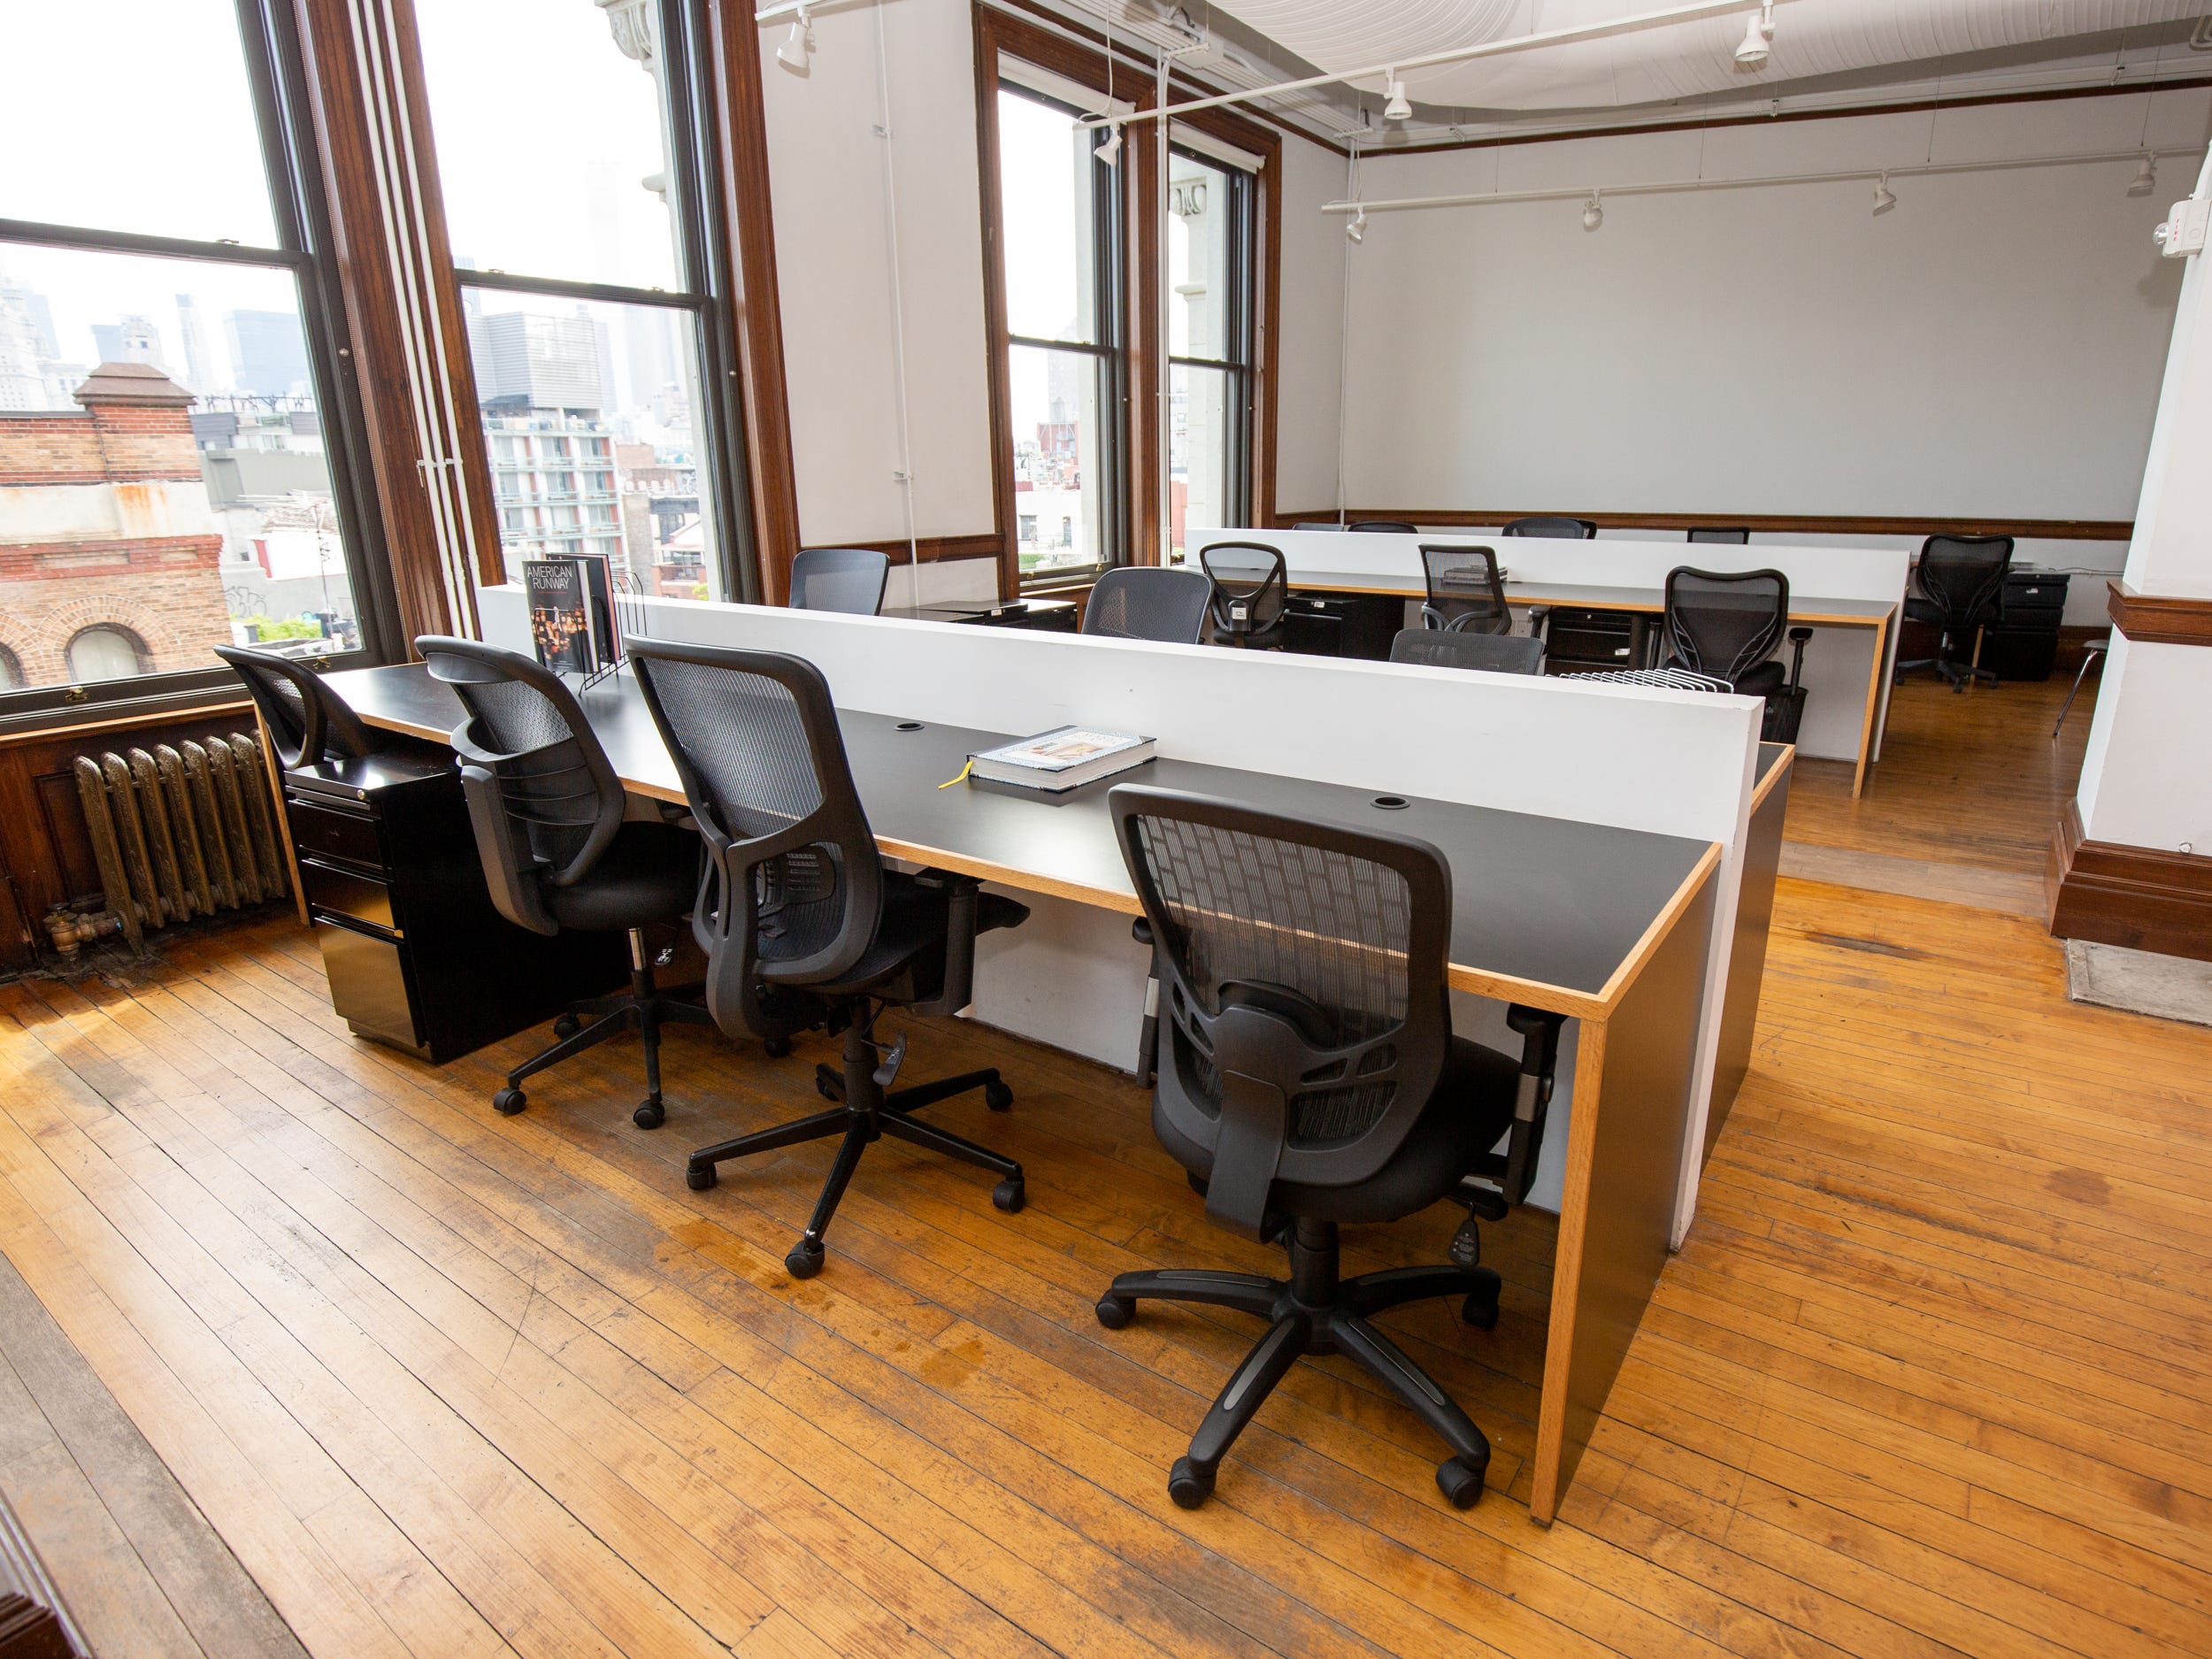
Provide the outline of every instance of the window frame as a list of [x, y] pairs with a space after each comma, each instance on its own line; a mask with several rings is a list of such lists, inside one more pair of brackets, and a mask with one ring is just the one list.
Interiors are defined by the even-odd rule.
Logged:
[[[1226, 515], [1254, 524], [1259, 419], [1260, 341], [1258, 330], [1262, 188], [1259, 177], [1247, 169], [1170, 139], [1170, 154], [1211, 169], [1226, 180], [1232, 199], [1227, 251], [1231, 285], [1225, 332], [1238, 348], [1234, 357], [1214, 358], [1167, 353], [1167, 385], [1179, 367], [1225, 373], [1234, 390], [1225, 459], [1225, 495], [1233, 511]], [[1171, 455], [1163, 462], [1171, 467]]]
[[[651, 0], [664, 68], [658, 81], [667, 90], [668, 179], [680, 289], [675, 290], [448, 267], [457, 298], [472, 289], [645, 307], [688, 314], [695, 353], [692, 365], [702, 428], [695, 465], [703, 495], [710, 496], [724, 601], [759, 603], [762, 584], [750, 493], [739, 347], [733, 321], [738, 314], [721, 147], [714, 119], [712, 67], [715, 60], [712, 8], [708, 0]], [[479, 401], [468, 412], [488, 477], [498, 470]], [[495, 495], [491, 534], [504, 565], [504, 513], [521, 504]], [[470, 344], [464, 336], [453, 349], [465, 363]], [[426, 105], [426, 115], [434, 135], [435, 112]]]
[[[1097, 376], [1099, 408], [1098, 559], [1091, 564], [1059, 565], [1025, 579], [1018, 572], [1018, 533], [1012, 539], [1017, 583], [1023, 591], [1085, 581], [1121, 563], [1130, 545], [1128, 488], [1130, 429], [1127, 292], [1123, 278], [1127, 260], [1127, 194], [1115, 176], [1110, 188], [1094, 188], [1090, 191], [1094, 305], [1092, 341], [1082, 342], [1019, 334], [1002, 323], [996, 345], [1002, 368], [1010, 380], [1012, 351], [1017, 348], [1090, 356]], [[993, 95], [1021, 97], [1074, 118], [1087, 113], [1064, 100], [1002, 76]], [[997, 277], [1003, 292], [1004, 207], [1002, 192]], [[1008, 423], [1002, 435], [1010, 468], [1013, 441], [1010, 400]], [[999, 158], [995, 152], [989, 160], [995, 172]]]
[[[0, 218], [0, 242], [281, 270], [295, 278], [311, 383], [322, 426], [332, 492], [362, 644], [358, 649], [314, 660], [318, 671], [384, 663], [403, 633], [376, 495], [366, 429], [354, 380], [352, 350], [322, 178], [321, 157], [292, 9], [277, 0], [234, 0], [276, 238], [272, 247]], [[243, 697], [236, 673], [218, 661], [207, 667], [101, 681], [0, 689], [0, 733], [42, 729], [86, 718], [155, 715], [207, 704], [211, 694]]]

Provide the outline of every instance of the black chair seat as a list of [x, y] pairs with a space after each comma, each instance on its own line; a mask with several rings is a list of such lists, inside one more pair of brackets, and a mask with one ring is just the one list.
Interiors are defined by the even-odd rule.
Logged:
[[[1520, 1071], [1517, 1061], [1477, 1042], [1454, 1036], [1442, 1077], [1424, 1113], [1410, 1129], [1402, 1147], [1373, 1178], [1354, 1186], [1326, 1186], [1278, 1180], [1271, 1190], [1269, 1209], [1279, 1213], [1350, 1224], [1388, 1221], [1415, 1213], [1444, 1197], [1510, 1128]], [[1185, 1134], [1155, 1098], [1154, 1131], [1171, 1155], [1202, 1179], [1210, 1179], [1214, 1150]]]
[[695, 833], [675, 826], [641, 821], [625, 824], [598, 862], [571, 887], [545, 888], [546, 905], [561, 928], [588, 932], [622, 932], [680, 917], [689, 910], [696, 890], [700, 844]]
[[1770, 659], [1755, 665], [1736, 678], [1732, 683], [1732, 689], [1740, 695], [1767, 697], [1782, 691], [1786, 684], [1787, 675], [1783, 664], [1778, 659]]
[[[849, 971], [833, 982], [809, 985], [810, 990], [822, 995], [849, 995], [872, 990], [913, 970], [924, 978], [922, 1001], [933, 991], [945, 948], [950, 895], [945, 889], [923, 883], [910, 874], [885, 870], [883, 914], [872, 947]], [[1020, 926], [1029, 917], [1028, 908], [1002, 895], [981, 891], [977, 896], [976, 934]]]

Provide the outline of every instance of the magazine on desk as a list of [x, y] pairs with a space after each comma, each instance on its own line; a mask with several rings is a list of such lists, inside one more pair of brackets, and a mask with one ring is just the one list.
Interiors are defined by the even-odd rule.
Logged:
[[610, 563], [603, 556], [570, 555], [523, 560], [522, 567], [534, 651], [541, 664], [556, 672], [588, 675], [615, 661], [618, 643]]
[[983, 781], [1036, 789], [1043, 793], [1058, 794], [1135, 767], [1154, 757], [1155, 740], [1133, 734], [1068, 726], [971, 756], [971, 776]]

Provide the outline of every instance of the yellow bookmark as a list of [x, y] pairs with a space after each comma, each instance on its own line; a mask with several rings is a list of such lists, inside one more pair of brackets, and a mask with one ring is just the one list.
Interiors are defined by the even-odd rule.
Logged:
[[971, 756], [959, 774], [936, 787], [940, 790], [950, 787], [967, 780], [972, 770], [974, 757]]

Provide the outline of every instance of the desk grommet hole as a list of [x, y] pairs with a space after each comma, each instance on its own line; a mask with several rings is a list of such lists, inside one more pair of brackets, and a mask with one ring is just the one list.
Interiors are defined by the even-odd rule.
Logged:
[[923, 723], [910, 720], [897, 722], [894, 729], [902, 732], [914, 732], [925, 729]]
[[1371, 804], [1380, 810], [1392, 810], [1406, 809], [1410, 803], [1406, 797], [1390, 795], [1374, 796]]

